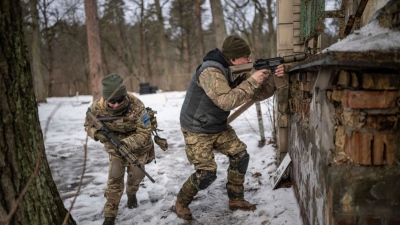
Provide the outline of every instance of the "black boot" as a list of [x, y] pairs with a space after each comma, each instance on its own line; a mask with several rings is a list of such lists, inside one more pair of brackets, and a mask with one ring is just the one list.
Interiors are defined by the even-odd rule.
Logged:
[[137, 208], [137, 200], [136, 195], [130, 195], [132, 196], [128, 196], [128, 200], [127, 204], [128, 208], [132, 209], [133, 208]]
[[103, 225], [114, 225], [115, 223], [114, 224], [115, 218], [116, 217], [105, 217], [105, 219], [103, 223]]

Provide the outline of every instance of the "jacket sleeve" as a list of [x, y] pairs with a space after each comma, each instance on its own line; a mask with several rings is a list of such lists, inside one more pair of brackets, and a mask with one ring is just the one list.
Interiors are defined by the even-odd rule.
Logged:
[[135, 106], [133, 115], [135, 119], [134, 122], [136, 128], [134, 132], [131, 132], [121, 140], [127, 147], [133, 151], [141, 151], [141, 150], [145, 151], [152, 144], [151, 133], [152, 128], [149, 116], [143, 104], [139, 104], [139, 106]]
[[254, 92], [259, 86], [257, 82], [254, 78], [250, 77], [242, 82], [242, 83], [232, 90], [228, 82], [228, 81], [221, 71], [216, 68], [210, 67], [203, 70], [199, 77], [199, 84], [203, 89], [207, 95], [217, 106], [226, 111], [229, 111], [235, 108], [252, 99]]
[[255, 89], [255, 93], [252, 99], [256, 101], [261, 101], [266, 99], [270, 97], [274, 94], [276, 90], [276, 86], [274, 82], [274, 75], [269, 75], [269, 76], [264, 82], [256, 91]]
[[[97, 130], [94, 126], [90, 124], [88, 119], [86, 115], [85, 119], [84, 126], [85, 131], [87, 132], [88, 136], [92, 138], [93, 140], [98, 141], [95, 137], [95, 135], [94, 135]], [[88, 109], [88, 110], [92, 110], [92, 106], [94, 105], [91, 105]]]

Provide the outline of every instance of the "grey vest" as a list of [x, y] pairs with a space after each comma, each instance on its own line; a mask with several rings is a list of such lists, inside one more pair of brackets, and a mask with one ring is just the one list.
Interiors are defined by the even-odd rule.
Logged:
[[[224, 75], [229, 82], [228, 74], [228, 70], [221, 64], [215, 61], [207, 61], [200, 65], [196, 71], [193, 75], [188, 88], [185, 99], [182, 106], [180, 114], [180, 123], [183, 128], [190, 132], [205, 133], [212, 133], [210, 134], [218, 133], [225, 129], [227, 124], [227, 119], [231, 111], [225, 111], [220, 108], [216, 105], [213, 102], [206, 94], [204, 90], [199, 86], [198, 81], [199, 76], [203, 70], [209, 67], [214, 67], [220, 70]], [[233, 88], [233, 84], [230, 83], [231, 88]]]

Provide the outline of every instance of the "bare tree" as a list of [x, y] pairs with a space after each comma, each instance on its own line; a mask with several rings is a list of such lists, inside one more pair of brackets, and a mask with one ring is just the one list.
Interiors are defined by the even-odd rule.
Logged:
[[[196, 24], [195, 7], [192, 0], [176, 0], [171, 3], [170, 18], [170, 24], [174, 34], [175, 44], [179, 52], [180, 57], [180, 62], [182, 65], [182, 73], [192, 73], [194, 61], [192, 56], [196, 56], [197, 49], [196, 36], [197, 36], [195, 27], [192, 24]], [[199, 64], [196, 60], [195, 65]]]
[[[44, 149], [44, 142], [39, 120], [37, 105], [34, 95], [32, 79], [23, 29], [21, 2], [14, 0], [0, 0], [0, 98], [1, 109], [0, 114], [2, 121], [0, 128], [1, 139], [0, 144], [0, 224], [18, 225], [23, 224], [41, 224], [45, 225], [62, 224], [68, 213], [64, 206], [52, 177]], [[72, 218], [68, 217], [66, 224], [76, 224]]]
[[209, 0], [211, 8], [212, 16], [212, 20], [216, 45], [216, 46], [221, 47], [224, 40], [227, 36], [227, 31], [225, 23], [221, 0]]
[[97, 0], [85, 0], [85, 10], [87, 31], [87, 35], [89, 54], [90, 71], [90, 75], [92, 94], [94, 99], [101, 97], [101, 81], [104, 76], [102, 59], [102, 55], [99, 30], [97, 8]]
[[[268, 0], [264, 1], [256, 0], [239, 0], [235, 1], [225, 1], [227, 8], [226, 18], [229, 22], [231, 33], [235, 33], [246, 37], [249, 44], [255, 57], [270, 57], [276, 55], [276, 35], [275, 28], [273, 23], [274, 19], [274, 0]], [[254, 16], [252, 21], [249, 20], [248, 15], [253, 14]], [[267, 31], [263, 28], [267, 25]]]
[[145, 26], [144, 13], [145, 15], [144, 8], [144, 1], [142, 0], [140, 0], [139, 7], [140, 5], [140, 19], [139, 23], [140, 41], [140, 65], [139, 74], [145, 75], [146, 74], [146, 67], [145, 62], [146, 56], [145, 45], [146, 47], [145, 38]]

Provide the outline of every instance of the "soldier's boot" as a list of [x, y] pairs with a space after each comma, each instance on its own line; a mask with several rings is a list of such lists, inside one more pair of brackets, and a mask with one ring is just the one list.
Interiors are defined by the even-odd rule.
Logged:
[[183, 185], [178, 194], [175, 206], [175, 211], [178, 217], [187, 220], [192, 220], [192, 214], [188, 206], [192, 201], [194, 197], [198, 192], [198, 188], [193, 179], [194, 175], [191, 175]]
[[250, 211], [254, 211], [256, 209], [256, 205], [250, 203], [245, 200], [229, 200], [229, 209], [233, 211], [237, 210]]
[[248, 166], [249, 156], [246, 151], [230, 157], [230, 165], [228, 169], [228, 182], [226, 186], [229, 199], [229, 209], [234, 211], [235, 210], [253, 211], [256, 209], [256, 205], [250, 203], [244, 199], [244, 187], [243, 185], [246, 171]]
[[190, 210], [186, 205], [186, 207], [181, 205], [177, 200], [175, 206], [175, 211], [178, 217], [181, 218], [185, 220], [192, 220], [193, 218], [192, 219], [192, 214]]
[[115, 223], [115, 217], [105, 217], [105, 219], [103, 223], [103, 225], [114, 225]]
[[136, 194], [132, 195], [128, 195], [128, 200], [127, 205], [129, 209], [136, 208], [137, 208], [138, 205], [137, 202]]

